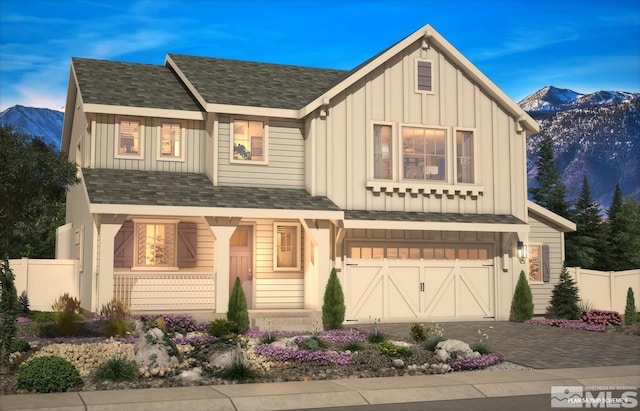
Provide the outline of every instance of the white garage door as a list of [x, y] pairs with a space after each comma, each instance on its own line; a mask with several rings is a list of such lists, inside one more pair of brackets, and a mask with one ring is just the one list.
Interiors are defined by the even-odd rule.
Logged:
[[[389, 252], [388, 247], [378, 250], [366, 250], [370, 247], [356, 247], [360, 250], [351, 249], [351, 258], [347, 259], [346, 271], [343, 281], [347, 311], [345, 317], [347, 321], [379, 319], [404, 321], [411, 320], [440, 321], [449, 320], [478, 320], [494, 317], [495, 299], [494, 259], [488, 258], [490, 246], [483, 246], [481, 252], [471, 251], [473, 259], [459, 259], [460, 256], [469, 258], [468, 248], [461, 252], [458, 247], [443, 248], [444, 253], [439, 253], [437, 246], [434, 253], [427, 249], [419, 248], [420, 259], [393, 259], [376, 257], [395, 255], [395, 251]], [[407, 256], [411, 256], [412, 252], [408, 250]]]

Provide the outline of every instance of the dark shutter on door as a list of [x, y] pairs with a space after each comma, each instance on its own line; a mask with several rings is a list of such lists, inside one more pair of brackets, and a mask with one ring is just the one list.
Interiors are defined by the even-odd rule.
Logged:
[[547, 245], [542, 245], [542, 273], [543, 281], [545, 282], [549, 282], [550, 280], [550, 267], [549, 250], [549, 246]]
[[114, 267], [132, 267], [134, 258], [134, 223], [131, 221], [125, 221], [122, 226], [114, 238]]
[[195, 267], [197, 264], [197, 254], [196, 250], [197, 240], [197, 223], [192, 223], [183, 222], [178, 224], [178, 267], [184, 268]]

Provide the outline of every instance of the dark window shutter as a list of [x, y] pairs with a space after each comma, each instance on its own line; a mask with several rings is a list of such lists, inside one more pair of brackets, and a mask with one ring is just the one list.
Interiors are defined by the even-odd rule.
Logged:
[[543, 281], [546, 282], [550, 282], [550, 267], [549, 250], [549, 246], [547, 245], [542, 245], [542, 273]]
[[130, 221], [125, 221], [122, 226], [114, 238], [114, 267], [132, 267], [134, 258], [134, 223]]
[[417, 61], [417, 78], [418, 90], [423, 91], [432, 91], [432, 69], [431, 62], [423, 61]]
[[197, 254], [196, 250], [197, 240], [197, 224], [195, 223], [182, 222], [178, 224], [178, 257], [177, 261], [178, 267], [182, 267], [187, 268], [197, 266]]

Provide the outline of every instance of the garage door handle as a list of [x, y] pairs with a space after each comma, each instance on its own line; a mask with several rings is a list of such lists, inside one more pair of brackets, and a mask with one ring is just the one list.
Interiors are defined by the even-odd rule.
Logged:
[[358, 266], [358, 264], [356, 263], [347, 263], [346, 266]]
[[424, 292], [425, 290], [425, 286], [424, 282], [421, 282], [420, 285], [419, 290], [420, 292]]

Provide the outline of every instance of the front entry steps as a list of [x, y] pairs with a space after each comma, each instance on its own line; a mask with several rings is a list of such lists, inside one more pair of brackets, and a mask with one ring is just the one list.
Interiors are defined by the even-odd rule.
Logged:
[[284, 310], [249, 310], [250, 328], [265, 331], [320, 331], [323, 329], [322, 320], [322, 312], [310, 310]]

